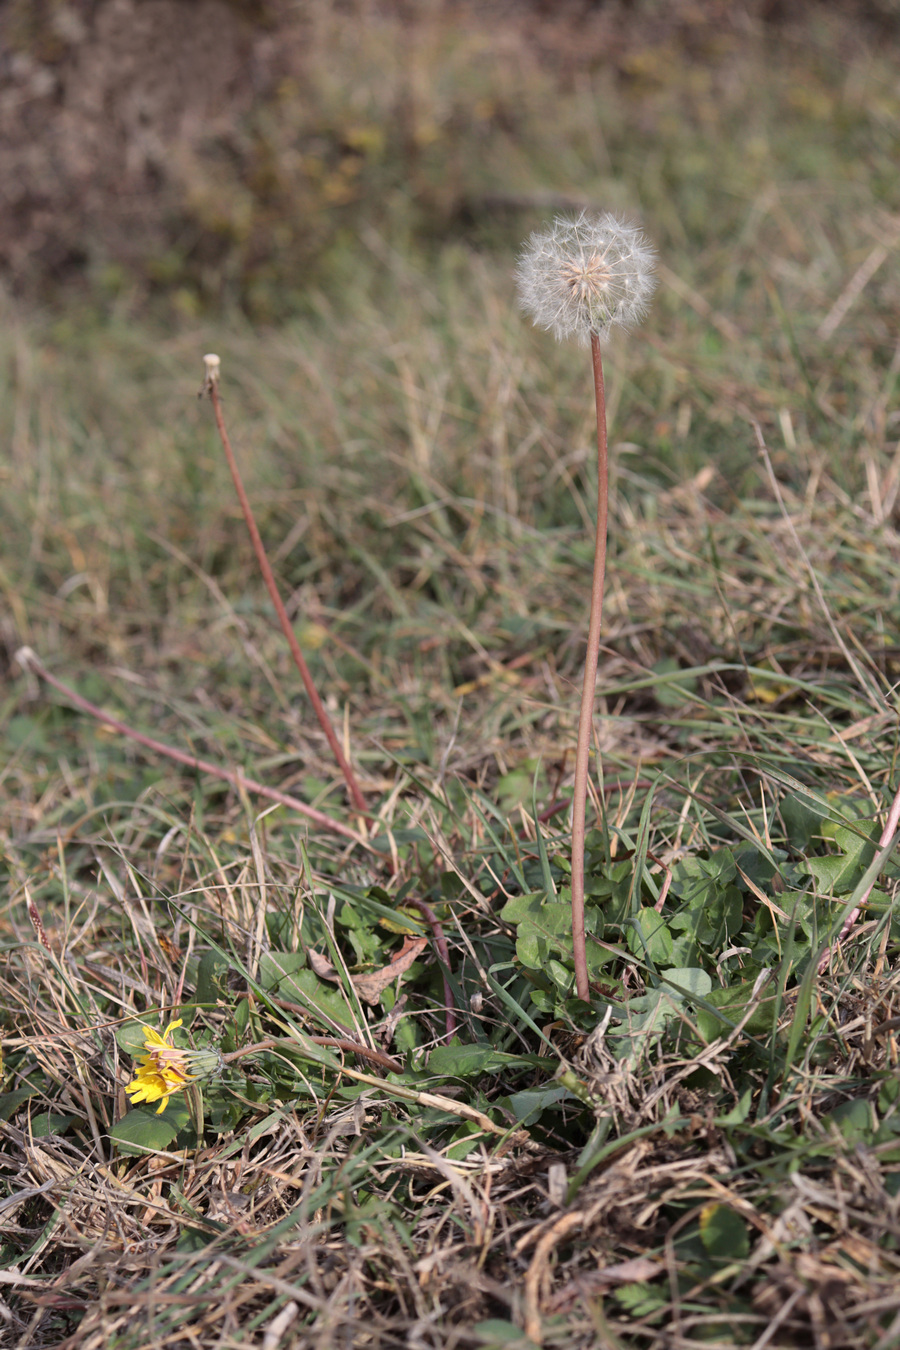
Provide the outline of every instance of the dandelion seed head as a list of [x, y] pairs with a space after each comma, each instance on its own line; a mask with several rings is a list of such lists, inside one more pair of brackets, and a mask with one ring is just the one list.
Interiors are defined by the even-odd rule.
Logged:
[[549, 228], [531, 235], [520, 255], [515, 273], [520, 304], [536, 325], [552, 332], [559, 341], [573, 336], [587, 346], [593, 333], [606, 342], [614, 325], [629, 327], [641, 320], [656, 284], [654, 276], [655, 252], [640, 230], [608, 213], [593, 217], [583, 211], [576, 219], [557, 218]]

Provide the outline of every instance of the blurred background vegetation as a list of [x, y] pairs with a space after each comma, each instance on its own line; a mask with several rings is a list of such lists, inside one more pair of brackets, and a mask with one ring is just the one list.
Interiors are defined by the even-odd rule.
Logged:
[[[82, 693], [145, 702], [181, 737], [188, 689], [197, 737], [251, 758], [266, 737], [297, 739], [291, 679], [249, 552], [207, 408], [196, 403], [204, 350], [222, 354], [227, 412], [266, 540], [318, 674], [363, 732], [393, 729], [410, 754], [430, 757], [435, 719], [453, 719], [463, 688], [474, 741], [460, 756], [467, 765], [537, 723], [556, 726], [578, 676], [592, 525], [591, 403], [584, 361], [530, 328], [515, 309], [511, 269], [523, 237], [559, 210], [612, 209], [640, 221], [659, 250], [661, 287], [646, 325], [610, 350], [608, 376], [613, 472], [613, 575], [607, 605], [607, 681], [715, 659], [782, 663], [802, 676], [832, 643], [814, 606], [795, 602], [806, 573], [789, 576], [758, 517], [774, 513], [747, 413], [760, 420], [786, 490], [827, 481], [831, 525], [863, 503], [882, 527], [896, 508], [897, 251], [900, 217], [900, 18], [895, 0], [808, 4], [713, 0], [497, 3], [245, 0], [11, 0], [0, 9], [0, 307], [0, 434], [4, 443], [0, 628], [6, 664], [23, 641], [83, 680]], [[893, 603], [892, 532], [872, 554], [850, 538], [815, 530], [816, 558], [838, 613], [861, 615], [888, 670], [883, 605]], [[645, 694], [627, 704], [671, 736], [671, 707]], [[45, 737], [26, 704], [13, 740]], [[525, 715], [516, 700], [525, 690], [550, 700]], [[498, 663], [519, 673], [497, 685]]]
[[666, 257], [685, 250], [710, 302], [739, 308], [749, 279], [743, 258], [756, 214], [792, 211], [770, 200], [773, 183], [792, 193], [813, 183], [831, 198], [830, 246], [841, 249], [860, 205], [894, 207], [898, 150], [896, 78], [885, 45], [896, 42], [900, 13], [896, 0], [827, 4], [781, 4], [774, 0], [519, 0], [473, 4], [440, 0], [8, 0], [0, 12], [1, 268], [14, 293], [59, 301], [61, 285], [76, 284], [100, 304], [128, 309], [163, 295], [183, 317], [234, 305], [256, 320], [280, 319], [309, 307], [311, 290], [346, 290], [377, 235], [395, 249], [432, 252], [448, 240], [507, 249], [521, 238], [524, 212], [591, 203], [642, 214]]

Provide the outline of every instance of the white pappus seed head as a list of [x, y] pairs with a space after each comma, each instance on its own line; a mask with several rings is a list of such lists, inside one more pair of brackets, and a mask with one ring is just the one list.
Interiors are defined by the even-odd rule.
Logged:
[[557, 218], [547, 230], [534, 233], [526, 243], [517, 263], [516, 276], [519, 303], [536, 325], [552, 332], [559, 341], [573, 336], [587, 346], [593, 333], [602, 341], [607, 340], [614, 325], [629, 327], [642, 319], [655, 286], [655, 251], [639, 229], [607, 212], [596, 217], [583, 212], [575, 219]]

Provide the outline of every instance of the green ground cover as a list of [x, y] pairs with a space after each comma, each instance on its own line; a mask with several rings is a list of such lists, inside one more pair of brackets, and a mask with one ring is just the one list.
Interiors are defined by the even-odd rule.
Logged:
[[[900, 1124], [897, 866], [877, 842], [896, 790], [898, 623], [900, 115], [896, 38], [827, 9], [786, 28], [685, 32], [563, 77], [495, 21], [462, 38], [441, 27], [422, 48], [420, 184], [403, 192], [403, 144], [387, 136], [302, 285], [236, 268], [230, 308], [216, 313], [185, 259], [149, 301], [136, 280], [39, 312], [3, 302], [0, 623], [9, 676], [0, 697], [3, 1005], [0, 1308], [9, 1345], [117, 1350], [156, 1346], [892, 1346], [900, 1343]], [[593, 404], [585, 356], [532, 330], [516, 310], [511, 273], [519, 241], [555, 211], [594, 205], [639, 217], [660, 252], [660, 288], [642, 330], [614, 341], [607, 359], [612, 475], [610, 559], [596, 716], [588, 888], [590, 1006], [574, 998], [567, 898], [571, 772], [592, 557]], [[207, 401], [196, 399], [207, 350], [220, 354], [226, 420], [296, 632], [376, 818], [363, 847], [309, 826], [296, 813], [155, 756], [87, 717], [13, 660], [23, 643], [81, 696], [160, 740], [289, 793], [355, 828], [340, 776], [308, 708], [254, 562]], [[176, 1043], [231, 1057], [157, 1113], [124, 1097], [143, 1030], [179, 1019]], [[345, 56], [360, 126], [384, 122], [390, 33], [376, 23]], [[511, 53], [487, 116], [451, 119], [487, 98], [497, 54]], [[866, 898], [854, 935], [832, 951], [845, 916]], [[431, 908], [447, 937], [444, 956], [417, 901]], [[432, 196], [452, 166], [453, 206]]]

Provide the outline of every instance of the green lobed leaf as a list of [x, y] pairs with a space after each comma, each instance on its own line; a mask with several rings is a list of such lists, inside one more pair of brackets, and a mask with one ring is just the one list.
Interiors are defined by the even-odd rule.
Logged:
[[697, 898], [709, 894], [711, 890], [728, 885], [737, 879], [737, 869], [733, 853], [728, 847], [715, 850], [708, 858], [689, 855], [675, 864], [672, 869], [671, 893], [691, 903]]
[[672, 956], [673, 940], [665, 918], [654, 909], [645, 907], [638, 910], [632, 921], [627, 934], [627, 944], [630, 951], [640, 958], [649, 960], [656, 965], [665, 965]]
[[[754, 994], [754, 981], [745, 981], [723, 988], [711, 989], [704, 997], [705, 1006], [696, 1008], [696, 1021], [701, 1034], [707, 1043], [725, 1035], [744, 1018], [749, 1004]], [[759, 997], [745, 1026], [749, 1035], [761, 1035], [772, 1028], [775, 997], [768, 991], [764, 997]], [[718, 1018], [708, 1005], [722, 1014]]]
[[727, 1262], [742, 1262], [748, 1257], [750, 1248], [749, 1234], [746, 1223], [730, 1206], [722, 1204], [710, 1204], [700, 1213], [699, 1226], [701, 1240], [709, 1256]]
[[613, 1292], [613, 1299], [634, 1318], [644, 1318], [652, 1315], [668, 1305], [668, 1295], [664, 1290], [656, 1287], [647, 1282], [636, 1282], [622, 1286]]
[[784, 797], [779, 808], [786, 830], [788, 839], [792, 847], [801, 851], [807, 851], [813, 839], [821, 834], [824, 813], [807, 800], [800, 796], [794, 795]]
[[744, 1124], [749, 1117], [752, 1105], [753, 1095], [753, 1088], [747, 1088], [731, 1111], [716, 1119], [716, 1125], [725, 1127]]
[[296, 1003], [301, 1007], [322, 1014], [326, 1019], [349, 1031], [353, 1028], [355, 1021], [353, 1012], [347, 1000], [338, 987], [331, 987], [320, 980], [311, 969], [303, 967], [297, 958], [305, 959], [301, 953], [266, 953], [260, 960], [260, 981], [268, 991], [287, 1001]]
[[517, 1055], [498, 1051], [488, 1043], [440, 1046], [431, 1051], [428, 1060], [428, 1072], [442, 1077], [471, 1077], [486, 1073], [496, 1073], [517, 1065], [524, 1067], [532, 1066], [545, 1067], [547, 1062], [536, 1055]]
[[833, 1123], [850, 1145], [855, 1147], [859, 1145], [871, 1145], [875, 1131], [872, 1106], [867, 1099], [858, 1098], [841, 1103], [823, 1118], [823, 1123]]
[[711, 976], [704, 969], [696, 967], [673, 967], [665, 970], [662, 974], [667, 990], [687, 997], [696, 996], [705, 998], [710, 992], [712, 988]]
[[198, 1004], [215, 1006], [217, 1002], [223, 995], [222, 979], [227, 972], [230, 963], [222, 953], [214, 950], [206, 950], [200, 958], [197, 974], [196, 1000]]
[[853, 851], [819, 858], [808, 858], [800, 868], [814, 877], [820, 894], [842, 894], [853, 890], [877, 852], [876, 844], [853, 836]]
[[521, 1126], [526, 1126], [535, 1122], [545, 1110], [564, 1100], [578, 1100], [566, 1086], [556, 1083], [511, 1094], [505, 1101]]
[[79, 1116], [68, 1114], [63, 1114], [47, 1111], [33, 1116], [30, 1121], [30, 1133], [35, 1138], [43, 1138], [51, 1136], [64, 1134], [68, 1128], [79, 1120]]
[[505, 903], [500, 912], [500, 917], [505, 923], [516, 924], [527, 918], [534, 918], [538, 916], [546, 897], [544, 892], [536, 891], [514, 897]]
[[169, 1100], [165, 1111], [159, 1115], [153, 1107], [135, 1107], [128, 1111], [110, 1130], [110, 1137], [118, 1146], [121, 1153], [128, 1155], [142, 1155], [149, 1152], [166, 1151], [181, 1129], [190, 1122], [190, 1116], [184, 1100]]
[[526, 896], [516, 897], [505, 905], [501, 913], [502, 918], [517, 925], [517, 937], [516, 950], [519, 961], [529, 969], [544, 970], [552, 954], [570, 958], [572, 950], [571, 935], [571, 905], [563, 900], [550, 900], [542, 893], [531, 893]]
[[34, 1088], [22, 1088], [0, 1095], [0, 1120], [9, 1120], [18, 1108], [22, 1104], [37, 1093], [38, 1089]]
[[304, 952], [277, 951], [264, 953], [260, 958], [258, 974], [259, 982], [265, 990], [270, 992], [278, 990], [280, 986], [289, 984], [292, 977], [307, 967], [307, 958]]

